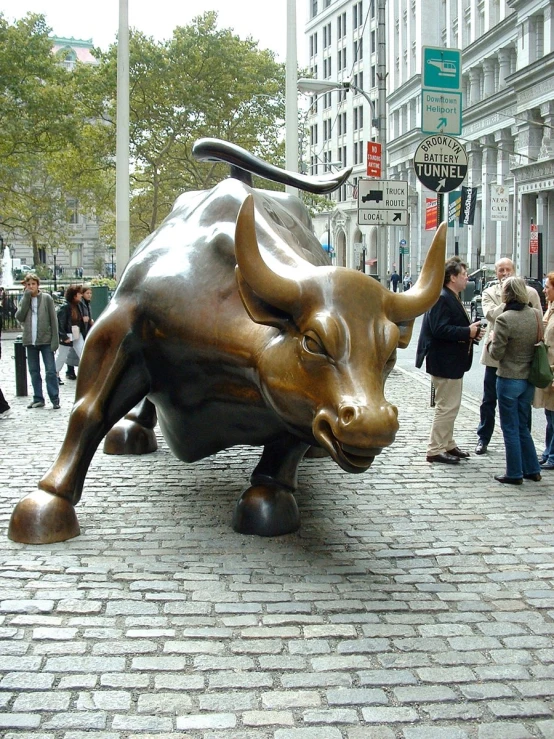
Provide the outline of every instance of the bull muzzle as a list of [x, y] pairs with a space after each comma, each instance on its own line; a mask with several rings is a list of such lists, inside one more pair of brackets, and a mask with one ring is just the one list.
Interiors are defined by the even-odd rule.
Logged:
[[329, 409], [322, 409], [316, 414], [312, 427], [313, 434], [317, 441], [345, 471], [353, 473], [366, 471], [383, 448], [392, 445], [399, 427], [397, 408], [383, 399], [381, 403], [374, 404], [370, 406], [351, 403], [342, 403], [334, 413]]

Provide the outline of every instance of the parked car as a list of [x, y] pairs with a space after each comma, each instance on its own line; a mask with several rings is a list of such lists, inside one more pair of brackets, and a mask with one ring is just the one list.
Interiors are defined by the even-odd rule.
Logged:
[[[470, 317], [471, 323], [484, 318], [481, 301], [482, 301], [482, 295], [475, 295], [470, 304]], [[546, 310], [546, 299], [544, 293], [542, 284], [539, 280], [532, 278], [523, 278], [528, 286], [533, 288], [538, 292], [543, 312]], [[483, 290], [484, 290], [491, 286], [498, 283], [498, 280], [492, 280], [485, 283]]]

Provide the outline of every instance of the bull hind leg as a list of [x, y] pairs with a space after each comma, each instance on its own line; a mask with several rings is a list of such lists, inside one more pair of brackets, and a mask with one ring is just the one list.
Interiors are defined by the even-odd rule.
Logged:
[[87, 340], [78, 376], [75, 401], [62, 447], [54, 463], [39, 483], [39, 490], [24, 497], [14, 508], [8, 530], [8, 537], [17, 542], [37, 544], [59, 542], [78, 536], [80, 530], [74, 507], [80, 499], [86, 473], [98, 445], [109, 429], [139, 402], [149, 392], [149, 377], [142, 357], [131, 332], [133, 313], [132, 307], [125, 306], [124, 310], [115, 309], [96, 326]]
[[298, 466], [309, 446], [289, 435], [265, 446], [261, 459], [251, 477], [251, 486], [243, 492], [236, 506], [233, 519], [233, 528], [240, 534], [254, 534], [265, 537], [282, 535], [295, 532], [300, 527], [300, 515], [293, 492], [297, 486], [297, 474]]
[[157, 422], [156, 407], [145, 397], [139, 404], [110, 430], [104, 440], [104, 453], [114, 455], [140, 455], [155, 452], [158, 447], [154, 429]]

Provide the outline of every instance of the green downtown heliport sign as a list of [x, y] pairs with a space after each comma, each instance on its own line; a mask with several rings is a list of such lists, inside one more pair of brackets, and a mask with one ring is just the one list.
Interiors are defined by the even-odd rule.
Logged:
[[438, 47], [429, 47], [427, 46], [423, 48], [423, 57], [422, 72], [423, 88], [431, 88], [437, 90], [453, 92], [461, 90], [461, 51], [458, 49], [453, 49]]

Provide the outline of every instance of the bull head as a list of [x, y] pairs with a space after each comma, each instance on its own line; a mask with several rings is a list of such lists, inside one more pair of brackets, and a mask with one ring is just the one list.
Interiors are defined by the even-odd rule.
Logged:
[[262, 258], [256, 236], [253, 198], [250, 194], [243, 203], [237, 219], [235, 241], [238, 287], [244, 305], [253, 322], [279, 328], [261, 349], [258, 360], [261, 387], [265, 398], [287, 425], [300, 435], [313, 438], [328, 451], [338, 464], [349, 472], [364, 472], [382, 448], [391, 444], [398, 429], [397, 410], [384, 399], [384, 382], [394, 363], [397, 347], [407, 345], [415, 317], [433, 306], [443, 285], [446, 223], [438, 229], [417, 282], [409, 292], [400, 294], [391, 293], [362, 273], [341, 267], [315, 266], [298, 256], [280, 242], [267, 243], [268, 233], [264, 233], [266, 249]]

